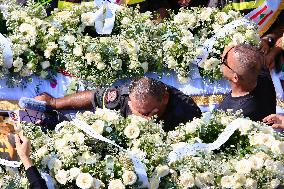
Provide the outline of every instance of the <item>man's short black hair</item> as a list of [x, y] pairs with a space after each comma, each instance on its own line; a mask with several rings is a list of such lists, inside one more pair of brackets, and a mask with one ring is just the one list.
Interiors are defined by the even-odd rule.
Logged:
[[154, 97], [159, 101], [161, 101], [167, 89], [165, 84], [155, 79], [143, 76], [144, 77], [138, 77], [134, 79], [131, 83], [129, 87], [129, 91], [131, 95], [132, 93], [136, 99], [144, 101], [148, 96], [152, 96]]

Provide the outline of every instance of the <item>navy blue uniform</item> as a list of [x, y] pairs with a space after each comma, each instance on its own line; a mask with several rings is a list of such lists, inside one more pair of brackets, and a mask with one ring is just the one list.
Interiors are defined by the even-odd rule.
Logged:
[[[192, 99], [192, 98], [186, 95], [177, 89], [169, 86], [167, 86], [167, 90], [169, 93], [169, 100], [168, 104], [164, 113], [157, 121], [164, 121], [164, 131], [168, 131], [172, 130], [181, 123], [185, 123], [191, 120], [195, 117], [201, 117], [201, 111]], [[129, 98], [129, 94], [128, 85], [123, 85], [125, 86], [113, 87], [106, 89], [96, 89], [94, 92], [93, 104], [94, 108], [98, 106], [100, 108], [105, 107], [109, 109], [119, 110], [122, 115], [126, 117], [132, 113], [128, 105]]]

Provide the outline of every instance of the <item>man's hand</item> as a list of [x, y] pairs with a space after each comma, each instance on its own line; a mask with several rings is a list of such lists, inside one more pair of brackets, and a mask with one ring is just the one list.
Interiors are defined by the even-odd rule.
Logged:
[[48, 105], [52, 107], [53, 108], [57, 107], [56, 106], [56, 99], [54, 98], [49, 94], [44, 92], [45, 93], [43, 93], [38, 96], [34, 97], [35, 100], [41, 101], [45, 101], [47, 104]]
[[15, 137], [16, 149], [19, 157], [23, 163], [24, 166], [26, 170], [30, 167], [33, 166], [32, 161], [31, 161], [29, 156], [30, 156], [31, 143], [30, 143], [29, 139], [21, 134], [16, 134]]
[[192, 0], [178, 0], [178, 4], [183, 7], [187, 7], [191, 1]]
[[272, 114], [268, 116], [263, 119], [263, 122], [267, 124], [272, 124], [272, 127], [275, 128], [279, 128], [284, 129], [284, 116], [276, 114]]

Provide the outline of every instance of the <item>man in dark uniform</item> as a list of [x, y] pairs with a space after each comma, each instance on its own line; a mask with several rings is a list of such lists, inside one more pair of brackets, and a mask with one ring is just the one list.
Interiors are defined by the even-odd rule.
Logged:
[[85, 91], [81, 92], [61, 98], [53, 98], [46, 93], [36, 97], [37, 100], [46, 101], [51, 108], [58, 110], [69, 109], [73, 109], [77, 110], [82, 109], [89, 109], [98, 107], [119, 110], [124, 117], [133, 114], [147, 118], [151, 118], [152, 116], [157, 115], [157, 121], [163, 120], [164, 124], [164, 130], [167, 131], [172, 130], [180, 123], [185, 123], [195, 117], [201, 117], [201, 111], [191, 98], [180, 91], [157, 80], [146, 77], [140, 77], [133, 80], [129, 86], [125, 85], [117, 87], [111, 87], [106, 89], [102, 88], [99, 88], [93, 91]]

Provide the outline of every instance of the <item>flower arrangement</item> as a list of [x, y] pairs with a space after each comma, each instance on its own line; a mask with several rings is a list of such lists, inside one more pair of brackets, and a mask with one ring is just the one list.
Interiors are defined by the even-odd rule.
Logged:
[[[126, 118], [121, 117], [118, 112], [106, 109], [99, 109], [94, 113], [88, 112], [76, 114], [77, 119], [83, 121], [104, 138], [97, 138], [86, 133], [81, 125], [77, 125], [73, 122], [63, 122], [58, 125], [56, 131], [46, 133], [42, 132], [40, 127], [32, 124], [23, 124], [22, 128], [25, 134], [32, 140], [32, 157], [38, 169], [49, 174], [53, 179], [57, 188], [138, 188], [142, 182], [136, 170], [135, 165], [128, 152], [136, 156], [141, 162], [147, 174], [149, 182], [148, 188], [209, 188], [275, 188], [283, 186], [284, 161], [283, 157], [284, 151], [284, 136], [263, 123], [255, 122], [241, 116], [240, 112], [235, 113], [219, 111], [212, 113], [206, 113], [200, 118], [196, 118], [186, 124], [182, 124], [172, 131], [165, 133], [162, 128], [164, 124], [134, 116], [130, 116]], [[218, 149], [207, 151], [199, 149], [193, 154], [186, 154], [184, 149], [185, 155], [175, 159], [171, 159], [171, 153], [184, 146], [199, 143], [212, 144], [230, 127], [236, 128], [232, 135]], [[12, 185], [21, 188], [29, 184], [21, 171], [9, 169], [1, 169], [2, 186]], [[122, 150], [109, 143], [105, 139], [111, 140], [125, 150]]]
[[[25, 6], [15, 4], [15, 2], [6, 2], [5, 16], [8, 32], [7, 37], [12, 43], [14, 57], [13, 68], [4, 70], [1, 65], [3, 75], [18, 83], [24, 78], [29, 78], [33, 73], [44, 79], [51, 79], [58, 71], [63, 69], [75, 77], [89, 81], [96, 85], [112, 83], [115, 79], [126, 78], [150, 72], [175, 71], [179, 80], [183, 83], [190, 79], [192, 70], [196, 70], [197, 66], [192, 63], [196, 57], [200, 55], [200, 48], [206, 40], [217, 34], [220, 28], [229, 23], [242, 17], [237, 11], [222, 11], [211, 8], [203, 8], [181, 9], [179, 13], [161, 23], [153, 22], [151, 12], [141, 13], [135, 8], [120, 7], [116, 12], [116, 18], [112, 35], [98, 35], [95, 30], [95, 13], [97, 9], [91, 2], [73, 6], [72, 9], [56, 9], [47, 17], [44, 7], [30, 0]], [[220, 65], [220, 57], [225, 46], [229, 44], [248, 43], [255, 45], [259, 45], [259, 38], [257, 34], [256, 27], [252, 25], [241, 25], [234, 29], [231, 35], [218, 39], [208, 57], [202, 64], [198, 65], [202, 76], [217, 79], [221, 78]]]

